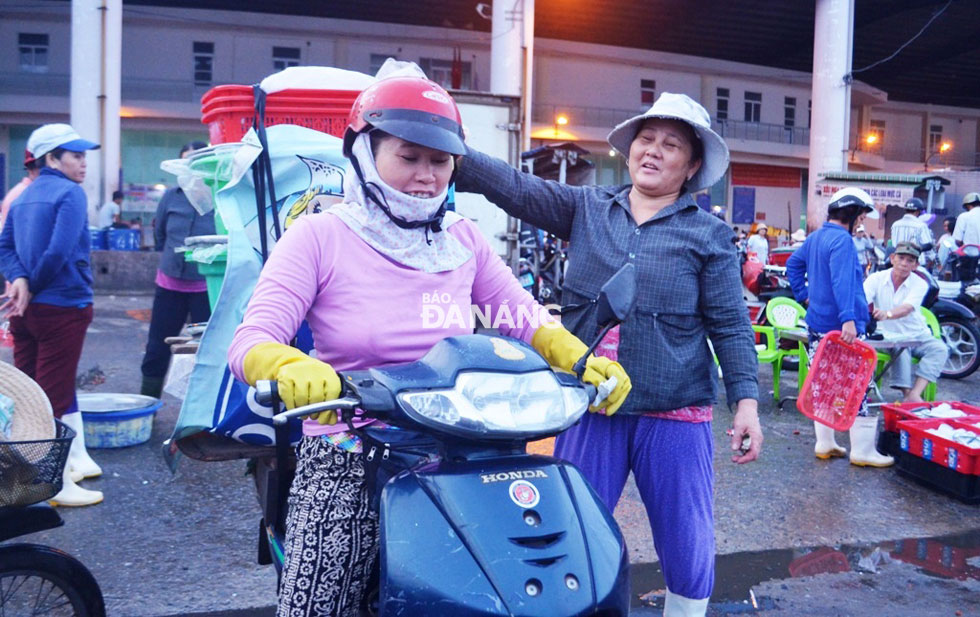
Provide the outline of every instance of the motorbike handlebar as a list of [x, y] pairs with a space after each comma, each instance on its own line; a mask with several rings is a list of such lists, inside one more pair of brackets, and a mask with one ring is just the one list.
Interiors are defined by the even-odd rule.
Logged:
[[[285, 411], [273, 416], [273, 425], [283, 425], [290, 419], [333, 410], [355, 410], [361, 403], [359, 398], [348, 396], [336, 399], [319, 402]], [[255, 385], [256, 392], [255, 399], [259, 404], [270, 406], [279, 401], [278, 390], [278, 383], [274, 380], [258, 380]]]

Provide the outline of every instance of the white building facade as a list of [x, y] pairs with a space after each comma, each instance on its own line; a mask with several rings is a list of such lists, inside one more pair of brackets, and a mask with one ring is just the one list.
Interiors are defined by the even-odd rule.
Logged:
[[[294, 16], [127, 5], [124, 9], [122, 34], [121, 185], [133, 195], [134, 212], [147, 222], [151, 203], [138, 197], [173, 179], [159, 169], [159, 161], [176, 157], [179, 146], [192, 139], [207, 139], [207, 127], [201, 124], [200, 97], [219, 84], [251, 84], [289, 65], [322, 65], [373, 73], [388, 56], [418, 62], [430, 77], [450, 87], [455, 63], [461, 90], [487, 91], [490, 83], [490, 33], [462, 30]], [[703, 206], [723, 213], [727, 220], [745, 229], [758, 221], [788, 232], [800, 227], [805, 207], [811, 98], [809, 73], [652, 51], [537, 38], [534, 45], [532, 144], [573, 140], [592, 153], [597, 183], [626, 183], [625, 164], [610, 154], [604, 137], [615, 124], [649, 107], [660, 92], [683, 92], [702, 102], [731, 148], [732, 164], [728, 177], [698, 199]], [[31, 130], [44, 122], [69, 122], [70, 44], [70, 3], [44, 3], [37, 7], [10, 0], [0, 2], [0, 129], [1, 181], [4, 191], [20, 179], [24, 145]], [[888, 94], [857, 81], [852, 85], [849, 170], [907, 174], [977, 167], [980, 142], [980, 110], [888, 101]], [[959, 204], [958, 194], [980, 187], [952, 188], [945, 203]], [[559, 114], [569, 123], [557, 125]]]

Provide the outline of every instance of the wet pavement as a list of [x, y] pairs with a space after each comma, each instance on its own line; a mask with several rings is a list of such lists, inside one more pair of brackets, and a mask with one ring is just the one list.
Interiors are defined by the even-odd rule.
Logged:
[[[731, 464], [727, 450], [727, 412], [722, 404], [716, 410], [715, 433], [717, 573], [709, 615], [979, 615], [980, 583], [980, 506], [968, 505], [913, 482], [890, 469], [856, 468], [845, 460], [819, 461], [812, 455], [813, 425], [789, 404], [782, 412], [765, 396], [759, 407], [765, 433], [763, 459], [743, 467]], [[92, 451], [106, 475], [83, 484], [104, 491], [106, 502], [92, 507], [60, 510], [67, 525], [26, 539], [59, 547], [82, 560], [100, 581], [111, 617], [156, 617], [183, 615], [264, 616], [274, 614], [275, 578], [273, 568], [254, 563], [260, 512], [243, 461], [209, 463], [184, 459], [175, 475], [165, 466], [159, 447], [175, 423], [180, 401], [166, 395], [149, 442], [135, 447]], [[137, 392], [151, 296], [97, 296], [95, 319], [87, 337], [80, 368], [88, 392]], [[642, 506], [631, 482], [615, 513], [628, 543], [633, 564], [634, 615], [659, 615], [664, 586]], [[980, 373], [962, 381], [940, 381], [939, 397], [980, 403]], [[771, 367], [760, 367], [761, 388], [771, 388]], [[795, 373], [784, 373], [784, 389], [793, 389]], [[10, 361], [10, 349], [2, 349], [0, 358]]]

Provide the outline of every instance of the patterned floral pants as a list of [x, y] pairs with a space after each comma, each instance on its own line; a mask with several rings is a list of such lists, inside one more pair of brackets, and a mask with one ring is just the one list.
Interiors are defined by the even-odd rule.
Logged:
[[290, 491], [286, 524], [285, 564], [281, 581], [277, 617], [357, 617], [367, 581], [378, 553], [379, 516], [370, 507], [370, 495], [365, 480], [365, 469], [362, 455], [341, 450], [320, 437], [305, 436], [299, 444], [296, 475]]

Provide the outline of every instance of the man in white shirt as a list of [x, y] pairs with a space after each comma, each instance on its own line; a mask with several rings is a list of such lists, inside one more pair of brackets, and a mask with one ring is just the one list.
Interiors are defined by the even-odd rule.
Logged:
[[956, 242], [958, 246], [969, 244], [980, 244], [980, 193], [972, 192], [966, 195], [963, 200], [963, 205], [965, 212], [961, 214], [957, 217], [956, 224], [953, 233], [953, 238]]
[[107, 202], [99, 209], [98, 216], [98, 227], [103, 229], [111, 227], [115, 224], [121, 223], [121, 206], [125, 194], [121, 191], [114, 191], [112, 197], [112, 201]]
[[767, 238], [767, 226], [760, 223], [757, 228], [756, 233], [749, 237], [747, 243], [747, 251], [756, 253], [758, 260], [763, 264], [768, 264], [769, 244]]
[[[923, 391], [929, 383], [937, 381], [948, 357], [948, 349], [942, 340], [934, 338], [920, 311], [920, 307], [929, 285], [921, 278], [913, 273], [918, 264], [919, 252], [915, 246], [902, 242], [890, 257], [892, 268], [869, 275], [863, 284], [867, 300], [874, 305], [873, 316], [877, 321], [877, 331], [882, 333], [885, 338], [923, 340], [919, 345], [905, 349], [894, 349], [889, 352], [895, 360], [891, 368], [892, 387], [902, 390], [906, 401], [921, 402]], [[913, 384], [911, 356], [919, 359]]]
[[[918, 216], [925, 210], [925, 206], [921, 199], [914, 197], [906, 202], [903, 207], [906, 213], [903, 217], [892, 224], [891, 231], [891, 237], [892, 245], [896, 247], [900, 244], [907, 243], [922, 247], [928, 244], [934, 244], [933, 234], [929, 228]], [[924, 255], [919, 261], [924, 264]]]

